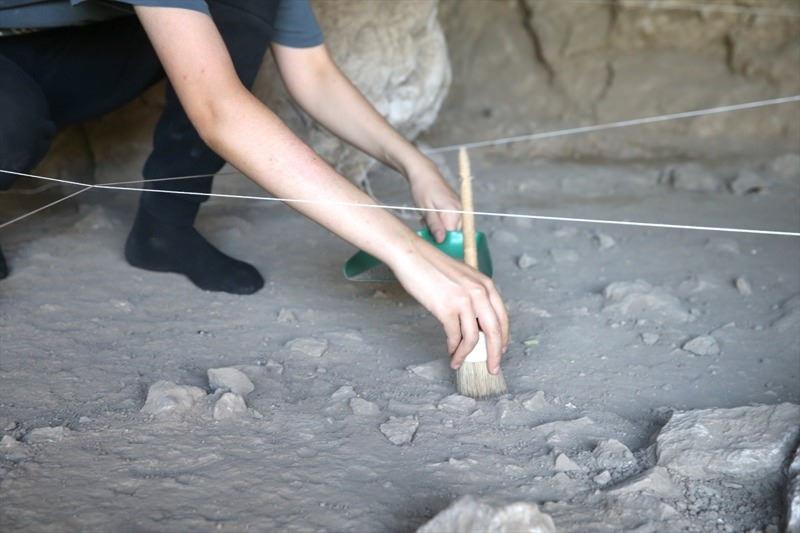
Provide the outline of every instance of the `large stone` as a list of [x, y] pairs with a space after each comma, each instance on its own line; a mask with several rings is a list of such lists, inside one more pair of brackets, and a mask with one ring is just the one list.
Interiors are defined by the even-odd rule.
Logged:
[[216, 401], [213, 410], [213, 416], [215, 420], [226, 420], [239, 418], [247, 413], [247, 407], [242, 396], [234, 392], [226, 392]]
[[[437, 20], [437, 0], [419, 0], [412, 2], [365, 2], [361, 0], [317, 0], [312, 4], [326, 36], [326, 43], [338, 65], [382, 115], [406, 137], [414, 138], [434, 122], [450, 85], [451, 73], [444, 34]], [[334, 165], [341, 173], [357, 182], [363, 182], [374, 160], [339, 140], [322, 127], [304, 115], [287, 96], [268, 55], [253, 90], [324, 158]]]
[[182, 413], [191, 410], [195, 404], [205, 397], [206, 393], [201, 388], [193, 386], [178, 385], [173, 382], [161, 380], [154, 383], [149, 387], [145, 403], [141, 410], [144, 413], [160, 416]]
[[248, 376], [238, 369], [230, 367], [208, 369], [207, 373], [209, 384], [213, 390], [219, 389], [228, 390], [244, 397], [254, 390], [254, 386]]
[[413, 439], [419, 425], [418, 420], [413, 416], [397, 417], [391, 416], [389, 420], [379, 426], [380, 430], [391, 443], [399, 446], [410, 443]]
[[789, 479], [786, 502], [786, 517], [787, 533], [800, 533], [800, 446], [795, 452], [793, 460], [789, 468]]
[[679, 412], [675, 412], [657, 436], [657, 464], [681, 475], [696, 479], [733, 478], [758, 478], [778, 476], [783, 463], [790, 453], [800, 431], [800, 406], [788, 402], [776, 405], [749, 406], [726, 409], [707, 409]]
[[464, 496], [438, 514], [428, 522], [417, 530], [417, 533], [524, 533], [555, 533], [556, 529], [552, 519], [546, 514], [541, 512], [535, 504], [519, 502], [500, 507], [496, 507], [480, 501], [471, 496]]

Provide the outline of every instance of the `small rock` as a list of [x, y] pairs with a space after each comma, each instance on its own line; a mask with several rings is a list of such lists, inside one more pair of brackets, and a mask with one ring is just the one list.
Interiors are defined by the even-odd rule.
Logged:
[[538, 262], [535, 258], [531, 256], [526, 253], [521, 254], [516, 261], [518, 268], [522, 269], [526, 269], [530, 268], [538, 263]]
[[444, 358], [438, 358], [427, 363], [408, 366], [406, 369], [416, 375], [424, 379], [432, 381], [447, 381], [452, 379], [452, 371], [449, 367], [447, 360]]
[[451, 394], [440, 401], [437, 407], [441, 410], [466, 414], [471, 413], [475, 408], [477, 403], [475, 399], [457, 394]]
[[800, 433], [800, 406], [788, 402], [776, 405], [748, 406], [724, 409], [718, 408], [675, 412], [656, 438], [657, 464], [681, 475], [696, 479], [735, 478], [748, 479], [780, 475], [782, 464], [791, 451]]
[[674, 484], [667, 470], [661, 466], [657, 466], [627, 480], [613, 488], [610, 492], [613, 494], [625, 494], [647, 492], [662, 496], [675, 498], [680, 497], [682, 492], [678, 486]]
[[544, 391], [537, 391], [530, 397], [522, 400], [521, 405], [527, 410], [535, 412], [540, 410], [548, 406], [545, 396]]
[[607, 439], [599, 442], [592, 452], [597, 464], [600, 468], [613, 469], [624, 467], [636, 463], [635, 457], [628, 447], [616, 439]]
[[779, 176], [783, 178], [789, 178], [800, 175], [800, 154], [794, 153], [788, 153], [774, 159], [770, 165], [771, 170]]
[[554, 466], [555, 470], [561, 472], [572, 471], [576, 471], [581, 470], [581, 467], [571, 459], [564, 453], [559, 453], [556, 457], [554, 461]]
[[399, 446], [410, 443], [413, 439], [419, 425], [418, 421], [414, 416], [396, 417], [391, 416], [388, 421], [379, 426], [380, 430], [387, 439], [392, 443]]
[[173, 382], [161, 380], [154, 383], [149, 387], [146, 400], [141, 412], [158, 416], [171, 414], [185, 412], [193, 408], [197, 402], [206, 396], [206, 392], [198, 387], [178, 385]]
[[550, 254], [553, 259], [556, 263], [566, 263], [577, 262], [579, 258], [578, 254], [575, 250], [569, 249], [551, 249]]
[[554, 236], [561, 239], [573, 238], [577, 235], [578, 231], [574, 226], [567, 226], [556, 229], [553, 233]]
[[729, 185], [731, 190], [734, 194], [741, 195], [763, 192], [768, 186], [768, 182], [761, 176], [750, 170], [745, 169], [738, 172], [736, 176]]
[[70, 433], [69, 429], [63, 426], [57, 426], [55, 427], [42, 427], [31, 430], [25, 437], [26, 442], [33, 444], [47, 442], [60, 442]]
[[752, 288], [750, 284], [746, 278], [742, 277], [737, 277], [734, 282], [736, 288], [740, 294], [744, 296], [748, 296], [752, 295]]
[[19, 461], [27, 458], [31, 453], [27, 446], [8, 435], [4, 435], [0, 441], [0, 458], [9, 461]]
[[699, 192], [714, 192], [720, 190], [720, 180], [712, 172], [701, 165], [696, 163], [687, 163], [670, 168], [668, 175], [668, 182], [674, 189], [679, 190]]
[[292, 311], [285, 308], [281, 308], [277, 315], [277, 322], [282, 323], [296, 323], [298, 320], [296, 314]]
[[643, 280], [636, 280], [632, 282], [613, 282], [604, 289], [604, 295], [608, 302], [604, 307], [603, 311], [639, 319], [645, 319], [657, 321], [686, 322], [691, 321], [692, 317], [678, 298], [660, 287], [655, 287]]
[[492, 232], [492, 241], [500, 244], [509, 245], [515, 245], [518, 241], [518, 237], [513, 233], [509, 231], [505, 230], [497, 230]]
[[739, 255], [741, 252], [738, 242], [729, 238], [716, 238], [708, 241], [705, 248], [717, 252], [728, 253], [734, 255]]
[[298, 338], [287, 342], [286, 346], [293, 352], [297, 352], [310, 357], [322, 357], [326, 352], [328, 348], [328, 340], [312, 338]]
[[254, 386], [250, 379], [244, 373], [234, 367], [211, 368], [207, 372], [210, 387], [214, 390], [228, 390], [244, 397], [254, 390]]
[[701, 356], [712, 355], [718, 355], [720, 352], [720, 348], [715, 338], [709, 335], [703, 335], [694, 338], [686, 342], [682, 347], [682, 349], [693, 354]]
[[247, 407], [242, 396], [236, 393], [230, 392], [226, 392], [215, 403], [213, 411], [213, 416], [215, 420], [223, 420], [239, 418], [240, 417], [247, 412]]
[[610, 236], [603, 233], [597, 232], [592, 236], [592, 241], [599, 250], [606, 250], [611, 248], [615, 246], [616, 244], [615, 240]]
[[660, 338], [658, 334], [650, 332], [646, 332], [641, 335], [642, 342], [646, 345], [651, 346], [656, 344]]
[[283, 373], [284, 368], [282, 364], [269, 358], [264, 366], [266, 370], [271, 373], [274, 373], [279, 375]]
[[611, 481], [612, 477], [608, 470], [605, 470], [593, 477], [593, 481], [599, 485], [603, 486], [607, 484]]
[[417, 533], [481, 533], [485, 532], [502, 533], [555, 533], [556, 529], [552, 518], [548, 515], [541, 512], [535, 504], [519, 502], [497, 508], [478, 500], [471, 496], [463, 496], [453, 504], [446, 508], [417, 530]]
[[347, 399], [357, 396], [352, 386], [346, 385], [338, 388], [335, 392], [331, 394], [331, 400], [338, 401]]
[[373, 416], [380, 413], [379, 407], [374, 403], [361, 398], [357, 397], [350, 399], [349, 405], [353, 413], [360, 416]]

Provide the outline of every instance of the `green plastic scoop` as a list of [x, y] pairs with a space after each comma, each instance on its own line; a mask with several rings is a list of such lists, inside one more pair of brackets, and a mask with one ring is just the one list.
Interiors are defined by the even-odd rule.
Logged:
[[[389, 268], [376, 258], [365, 252], [359, 251], [346, 262], [343, 269], [344, 276], [351, 281], [397, 281]], [[459, 231], [448, 231], [443, 243], [436, 243], [433, 237], [427, 229], [417, 230], [418, 235], [449, 256], [460, 261], [464, 260], [463, 234]], [[493, 269], [486, 236], [482, 232], [476, 231], [476, 239], [479, 270], [490, 278], [493, 274]]]

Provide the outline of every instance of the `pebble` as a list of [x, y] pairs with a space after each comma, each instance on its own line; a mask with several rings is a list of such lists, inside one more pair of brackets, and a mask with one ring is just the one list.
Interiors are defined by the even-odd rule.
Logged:
[[556, 471], [561, 472], [572, 471], [576, 471], [581, 470], [581, 467], [571, 459], [564, 453], [559, 453], [556, 457], [554, 461], [554, 467]]
[[526, 253], [524, 253], [518, 257], [516, 263], [519, 269], [528, 269], [535, 265], [539, 262], [535, 258], [531, 256]]
[[734, 282], [736, 288], [740, 294], [744, 296], [748, 296], [752, 295], [752, 288], [749, 282], [746, 278], [742, 277], [737, 277]]
[[709, 335], [702, 335], [692, 339], [683, 344], [682, 349], [693, 354], [701, 356], [712, 355], [718, 355], [720, 352], [720, 348], [715, 338]]
[[31, 430], [25, 437], [26, 442], [33, 444], [47, 442], [60, 442], [70, 433], [69, 429], [63, 426], [56, 426], [54, 427], [42, 427]]
[[0, 441], [0, 458], [9, 461], [19, 461], [28, 457], [31, 452], [24, 444], [18, 441], [11, 436], [5, 434]]
[[524, 409], [535, 412], [540, 410], [548, 406], [545, 396], [544, 391], [537, 391], [530, 397], [525, 399], [521, 402]]
[[394, 445], [403, 445], [411, 442], [418, 428], [419, 424], [418, 420], [414, 416], [396, 417], [392, 417], [378, 427], [385, 437]]
[[440, 401], [437, 406], [440, 410], [467, 414], [471, 413], [475, 408], [477, 403], [475, 399], [457, 394], [451, 394]]
[[570, 249], [551, 249], [550, 254], [553, 259], [556, 263], [565, 263], [574, 262], [578, 261], [579, 257], [578, 253], [574, 250]]
[[674, 484], [667, 470], [661, 466], [657, 466], [627, 480], [610, 491], [613, 494], [622, 494], [648, 492], [667, 497], [676, 498], [680, 497], [682, 493], [681, 489]]
[[301, 353], [301, 354], [312, 357], [322, 357], [326, 352], [328, 348], [328, 344], [327, 340], [308, 337], [306, 338], [296, 338], [286, 343], [286, 347], [288, 348], [293, 352]]
[[297, 323], [298, 319], [295, 313], [290, 310], [285, 308], [281, 308], [277, 315], [277, 322], [282, 323]]
[[611, 481], [612, 477], [608, 470], [605, 470], [593, 477], [593, 481], [599, 485], [603, 486], [607, 484]]
[[357, 396], [352, 386], [346, 385], [340, 387], [334, 392], [331, 395], [331, 400], [337, 401], [346, 399], [351, 398]]
[[674, 189], [679, 190], [699, 192], [714, 192], [720, 190], [720, 180], [712, 172], [701, 165], [696, 163], [688, 163], [672, 167], [668, 173], [668, 182]]
[[214, 390], [228, 390], [244, 397], [253, 391], [255, 387], [249, 378], [241, 371], [233, 367], [212, 368], [207, 371], [208, 380], [210, 387]]
[[225, 392], [216, 402], [213, 409], [213, 416], [215, 420], [225, 420], [238, 418], [247, 412], [247, 407], [242, 396], [233, 392]]
[[607, 439], [599, 442], [595, 447], [592, 454], [599, 468], [612, 469], [628, 466], [636, 462], [635, 457], [628, 447], [616, 439]]
[[380, 409], [375, 403], [358, 397], [355, 397], [350, 399], [349, 405], [353, 413], [360, 416], [373, 416], [380, 413]]
[[160, 380], [154, 383], [149, 387], [146, 400], [141, 412], [158, 416], [184, 412], [188, 411], [194, 407], [196, 403], [206, 396], [205, 391], [199, 387], [191, 386], [178, 385], [173, 382]]
[[603, 233], [597, 232], [592, 236], [592, 241], [598, 249], [602, 250], [606, 250], [611, 248], [615, 246], [616, 244], [615, 240], [610, 236]]
[[729, 186], [732, 192], [737, 195], [742, 195], [762, 192], [764, 190], [768, 187], [768, 182], [760, 175], [750, 170], [745, 169], [738, 172], [736, 176], [731, 182]]
[[452, 371], [449, 367], [447, 360], [444, 358], [438, 358], [427, 363], [408, 366], [406, 369], [416, 375], [424, 379], [432, 381], [444, 381], [452, 379]]
[[646, 332], [641, 334], [642, 342], [646, 345], [651, 346], [656, 344], [660, 338], [658, 334], [650, 332]]
[[556, 229], [553, 233], [555, 237], [563, 239], [572, 238], [576, 236], [578, 232], [577, 228], [573, 226], [567, 226]]

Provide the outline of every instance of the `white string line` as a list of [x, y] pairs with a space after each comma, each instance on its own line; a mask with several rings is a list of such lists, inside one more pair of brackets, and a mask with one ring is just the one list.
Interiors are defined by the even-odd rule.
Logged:
[[[707, 12], [719, 12], [737, 14], [746, 14], [774, 16], [800, 17], [800, 10], [777, 8], [758, 6], [749, 7], [733, 4], [718, 4], [691, 2], [684, 2], [676, 0], [619, 0], [619, 7], [630, 7], [656, 10], [660, 9], [669, 10], [695, 10]], [[551, 2], [555, 1], [582, 4], [615, 5], [612, 0], [533, 0], [538, 3]]]
[[[291, 204], [310, 204], [367, 208], [375, 208], [404, 211], [464, 214], [464, 210], [425, 208], [395, 205], [374, 204], [313, 199], [292, 199], [263, 196], [242, 195], [219, 193], [209, 193], [156, 189], [150, 189], [112, 185], [91, 185], [73, 181], [1, 170], [0, 171], [27, 177], [30, 177], [72, 185], [79, 185], [88, 188], [159, 193], [222, 198], [280, 202]], [[478, 211], [473, 211], [473, 215], [480, 216], [501, 217], [538, 220], [627, 226], [647, 227], [669, 229], [684, 229], [766, 235], [800, 237], [800, 232], [793, 232], [739, 228], [683, 225], [672, 224], [594, 219], [537, 215]]]
[[688, 118], [763, 107], [800, 101], [800, 95], [784, 97], [690, 111], [646, 117], [593, 125], [576, 127], [545, 132], [523, 134], [503, 138], [444, 146], [425, 150], [422, 151], [431, 154], [453, 151], [463, 147], [467, 149], [489, 147], [525, 141], [537, 140], [577, 134], [640, 125], [655, 123], [684, 118]]
[[85, 187], [75, 192], [45, 205], [11, 220], [0, 224], [0, 229], [31, 216], [48, 208], [80, 194], [94, 187], [91, 186], [85, 186]]

